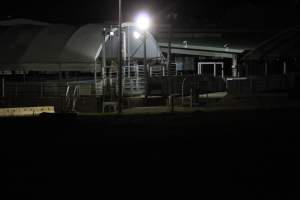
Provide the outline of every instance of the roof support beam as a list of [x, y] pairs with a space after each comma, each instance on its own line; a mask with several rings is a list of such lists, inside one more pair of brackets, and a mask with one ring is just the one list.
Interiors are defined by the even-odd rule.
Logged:
[[[172, 49], [171, 52], [173, 54], [180, 54], [187, 55], [204, 56], [215, 57], [230, 58], [232, 59], [235, 55], [236, 54], [224, 53], [219, 52], [203, 51], [194, 50], [182, 49]], [[162, 48], [161, 51], [167, 53], [168, 51], [168, 49], [166, 48]]]

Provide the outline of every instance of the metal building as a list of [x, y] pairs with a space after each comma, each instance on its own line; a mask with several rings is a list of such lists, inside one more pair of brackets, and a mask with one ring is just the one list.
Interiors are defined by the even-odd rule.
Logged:
[[[97, 70], [100, 72], [101, 64], [102, 51], [105, 37], [106, 45], [106, 54], [108, 59], [113, 59], [118, 57], [118, 34], [114, 34], [111, 38], [109, 35], [104, 36], [103, 30], [105, 26], [101, 24], [89, 24], [78, 27], [74, 26], [55, 24], [47, 24], [23, 20], [15, 20], [10, 23], [6, 21], [0, 23], [0, 71], [19, 71], [23, 72], [36, 71], [46, 72], [53, 71], [57, 72], [61, 71], [88, 72], [94, 72], [97, 64]], [[124, 49], [123, 53], [126, 60], [134, 60], [143, 58], [143, 51], [141, 38], [135, 38], [132, 32], [137, 31], [133, 24], [127, 23], [123, 24], [124, 32]], [[154, 38], [151, 33], [147, 32], [147, 59], [161, 58], [160, 50]], [[112, 28], [111, 32], [116, 32], [117, 28]]]

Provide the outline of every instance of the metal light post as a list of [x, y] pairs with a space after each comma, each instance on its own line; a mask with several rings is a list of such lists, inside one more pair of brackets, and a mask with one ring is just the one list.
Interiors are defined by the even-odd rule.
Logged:
[[123, 78], [122, 71], [122, 38], [122, 0], [119, 0], [119, 65], [118, 82], [119, 87], [118, 92], [118, 113], [121, 114], [122, 112], [122, 92], [123, 88], [122, 83], [122, 76]]
[[145, 81], [144, 86], [145, 84], [145, 98], [149, 97], [148, 96], [149, 84], [149, 77], [147, 63], [147, 31], [149, 28], [151, 23], [150, 16], [146, 13], [141, 13], [137, 16], [136, 21], [136, 25], [139, 29], [143, 31], [143, 35], [144, 53], [144, 67]]
[[105, 71], [106, 67], [106, 40], [107, 32], [106, 28], [103, 28], [103, 39], [102, 54], [102, 67]]
[[144, 31], [143, 44], [144, 42], [144, 65], [145, 81], [145, 98], [148, 98], [149, 82], [149, 78], [147, 64], [147, 38], [146, 31]]

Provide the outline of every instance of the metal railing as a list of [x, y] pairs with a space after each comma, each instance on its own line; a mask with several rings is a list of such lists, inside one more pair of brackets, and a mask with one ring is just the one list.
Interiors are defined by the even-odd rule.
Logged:
[[20, 97], [24, 96], [39, 97], [64, 97], [68, 88], [71, 85], [75, 86], [74, 85], [78, 86], [78, 92], [80, 96], [90, 96], [95, 95], [94, 88], [94, 82], [90, 81], [66, 82], [8, 82], [2, 81], [1, 84], [1, 92], [0, 92], [2, 97], [11, 97], [16, 96], [14, 97], [20, 96]]
[[142, 65], [136, 65], [132, 66], [125, 66], [123, 70], [124, 70], [123, 75], [124, 73], [123, 80], [123, 94], [127, 96], [137, 95], [141, 95], [144, 94], [145, 90], [145, 77], [144, 66]]

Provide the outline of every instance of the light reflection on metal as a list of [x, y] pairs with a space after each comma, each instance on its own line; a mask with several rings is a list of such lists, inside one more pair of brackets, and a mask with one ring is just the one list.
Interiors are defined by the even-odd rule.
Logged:
[[135, 31], [134, 31], [133, 35], [135, 39], [139, 39], [141, 36], [141, 34], [139, 32]]

